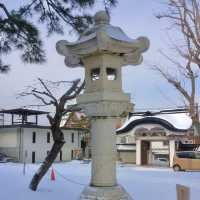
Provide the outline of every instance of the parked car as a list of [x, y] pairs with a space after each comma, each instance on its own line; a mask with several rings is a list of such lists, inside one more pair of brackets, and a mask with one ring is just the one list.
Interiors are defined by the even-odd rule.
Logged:
[[200, 152], [198, 151], [179, 151], [181, 152], [176, 152], [173, 161], [173, 167], [174, 171], [178, 171], [195, 170], [200, 170]]
[[5, 154], [4, 153], [0, 153], [0, 163], [4, 163], [12, 161], [13, 159], [9, 157]]
[[169, 160], [167, 158], [161, 157], [156, 158], [153, 162], [153, 165], [166, 167], [169, 166]]

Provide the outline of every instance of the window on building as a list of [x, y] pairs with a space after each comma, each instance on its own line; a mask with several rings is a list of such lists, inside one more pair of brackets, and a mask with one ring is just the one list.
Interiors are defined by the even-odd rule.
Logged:
[[47, 154], [48, 155], [50, 151], [48, 149]]
[[62, 161], [62, 151], [60, 151], [60, 161]]
[[71, 142], [74, 143], [74, 133], [71, 133]]
[[32, 143], [36, 143], [36, 132], [32, 132]]
[[127, 143], [127, 139], [126, 136], [122, 136], [124, 137], [121, 137], [121, 141], [119, 141], [123, 144]]
[[47, 143], [50, 143], [50, 132], [47, 132]]
[[35, 163], [35, 152], [33, 150], [32, 155], [32, 163]]
[[176, 153], [177, 157], [182, 158], [192, 158], [190, 159], [195, 158], [195, 153], [193, 152], [178, 152]]
[[166, 146], [170, 145], [169, 144], [169, 141], [163, 141], [163, 145]]
[[107, 75], [107, 79], [110, 80], [116, 80], [117, 78], [117, 73], [116, 69], [112, 68], [107, 68], [106, 71]]
[[101, 79], [100, 78], [100, 68], [95, 68], [91, 70], [91, 80], [94, 81]]

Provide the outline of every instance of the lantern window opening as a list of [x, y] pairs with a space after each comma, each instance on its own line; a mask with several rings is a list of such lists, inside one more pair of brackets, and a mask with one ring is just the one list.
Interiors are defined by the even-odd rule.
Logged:
[[107, 75], [107, 79], [112, 81], [117, 79], [117, 70], [113, 68], [107, 68], [106, 71]]
[[92, 81], [96, 81], [100, 79], [100, 68], [95, 68], [91, 70], [91, 79]]

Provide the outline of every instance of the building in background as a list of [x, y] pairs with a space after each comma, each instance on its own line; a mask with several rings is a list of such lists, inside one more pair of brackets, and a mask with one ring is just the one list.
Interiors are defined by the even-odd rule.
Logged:
[[121, 127], [117, 129], [117, 140], [118, 158], [123, 162], [128, 162], [135, 163], [139, 165], [154, 165], [161, 164], [168, 165], [172, 166], [173, 157], [176, 150], [195, 149], [199, 143], [197, 137], [195, 140], [194, 134], [191, 128], [192, 126], [192, 121], [187, 112], [181, 109], [173, 111], [163, 111], [155, 113], [145, 112], [131, 113], [129, 117]]
[[[19, 109], [5, 110], [0, 111], [1, 114], [7, 114], [11, 116], [10, 124], [5, 124], [5, 123], [0, 126], [0, 153], [4, 153], [15, 160], [19, 162], [25, 162], [29, 163], [42, 162], [50, 150], [53, 144], [53, 140], [50, 128], [50, 126], [45, 126], [39, 125], [38, 120], [38, 116], [45, 114], [47, 114], [47, 112], [40, 111], [36, 110], [23, 109]], [[56, 161], [68, 161], [77, 157], [75, 153], [77, 150], [81, 151], [81, 140], [88, 131], [87, 129], [79, 127], [78, 128], [62, 127], [62, 129], [64, 136], [66, 142], [63, 147], [56, 159]]]
[[90, 136], [90, 131], [89, 133], [90, 126], [90, 122], [89, 120], [83, 112], [79, 112], [75, 111], [77, 112], [72, 112], [67, 115], [66, 119], [65, 119], [62, 127], [65, 128], [75, 129], [80, 128], [85, 130], [84, 134], [81, 135], [80, 144], [81, 142], [80, 147], [82, 147], [74, 151], [74, 156], [80, 158], [90, 158], [91, 156]]

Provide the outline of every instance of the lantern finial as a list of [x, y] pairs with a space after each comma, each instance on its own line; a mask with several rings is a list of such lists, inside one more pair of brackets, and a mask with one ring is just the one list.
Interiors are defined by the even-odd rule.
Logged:
[[107, 12], [105, 11], [100, 11], [96, 13], [94, 17], [95, 24], [97, 25], [102, 24], [109, 24], [110, 22], [110, 18]]

